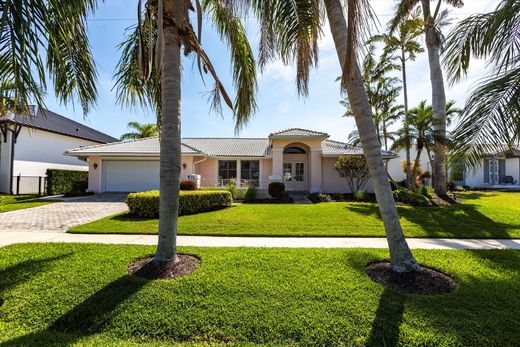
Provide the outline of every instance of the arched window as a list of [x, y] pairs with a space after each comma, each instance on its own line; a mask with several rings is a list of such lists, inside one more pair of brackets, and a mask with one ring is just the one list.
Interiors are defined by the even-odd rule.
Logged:
[[298, 147], [294, 147], [288, 147], [284, 149], [283, 153], [286, 154], [306, 154], [306, 151], [303, 149]]

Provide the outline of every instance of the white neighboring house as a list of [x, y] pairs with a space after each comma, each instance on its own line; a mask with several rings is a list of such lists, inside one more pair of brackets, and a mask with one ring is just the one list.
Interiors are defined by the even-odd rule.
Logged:
[[21, 176], [24, 181], [24, 186], [20, 193], [28, 192], [28, 188], [33, 193], [38, 191], [39, 177], [45, 176], [47, 168], [88, 171], [88, 164], [76, 158], [64, 155], [66, 149], [101, 144], [117, 141], [115, 138], [67, 118], [45, 109], [32, 107], [32, 116], [21, 116], [12, 114], [5, 117], [0, 117], [0, 193], [7, 193], [11, 194], [16, 192], [16, 176]]
[[[520, 189], [520, 147], [515, 149], [502, 151], [485, 155], [482, 159], [479, 165], [475, 168], [468, 168], [455, 172], [449, 167], [448, 179], [453, 181], [457, 185], [466, 185], [473, 188], [500, 189]], [[388, 166], [388, 171], [391, 177], [396, 181], [405, 180], [405, 175], [401, 163], [406, 157], [405, 149], [398, 152], [399, 159], [389, 161]], [[421, 155], [421, 163], [423, 170], [431, 172], [431, 166], [426, 152], [424, 150]], [[415, 149], [411, 148], [411, 159], [414, 160], [416, 155]]]

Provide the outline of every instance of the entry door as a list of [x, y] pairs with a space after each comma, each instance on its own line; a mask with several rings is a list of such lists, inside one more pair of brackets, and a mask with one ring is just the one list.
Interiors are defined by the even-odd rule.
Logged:
[[283, 171], [283, 178], [285, 186], [287, 190], [301, 191], [305, 191], [307, 187], [306, 180], [306, 166], [304, 162], [284, 162]]

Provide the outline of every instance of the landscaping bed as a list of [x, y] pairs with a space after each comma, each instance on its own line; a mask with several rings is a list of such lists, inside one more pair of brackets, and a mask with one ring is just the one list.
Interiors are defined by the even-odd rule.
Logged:
[[179, 249], [182, 253], [195, 255], [201, 259], [200, 266], [190, 275], [171, 280], [149, 281], [129, 276], [126, 267], [136, 259], [153, 253], [155, 247], [126, 245], [60, 244], [25, 244], [4, 247], [0, 253], [0, 297], [4, 301], [0, 309], [0, 343], [4, 345], [128, 345], [140, 343], [163, 345], [178, 343], [195, 344], [337, 345], [414, 346], [436, 345], [499, 346], [513, 345], [520, 340], [520, 324], [516, 310], [520, 303], [519, 251], [506, 250], [482, 251], [413, 251], [421, 263], [443, 271], [457, 280], [457, 288], [450, 294], [430, 296], [401, 294], [373, 282], [365, 272], [366, 264], [389, 257], [387, 250], [349, 249], [184, 248]]
[[[241, 204], [224, 210], [179, 217], [179, 235], [279, 236], [353, 236], [384, 237], [385, 233], [377, 205], [373, 203], [338, 202], [307, 205], [279, 204]], [[460, 193], [464, 202], [455, 205], [435, 207], [398, 206], [398, 210], [405, 235], [409, 237], [497, 238], [520, 238], [520, 193], [510, 193], [490, 192], [488, 193]], [[80, 233], [120, 233], [151, 234], [157, 233], [158, 219], [146, 219], [134, 218], [126, 214], [112, 216], [72, 228], [69, 232]]]

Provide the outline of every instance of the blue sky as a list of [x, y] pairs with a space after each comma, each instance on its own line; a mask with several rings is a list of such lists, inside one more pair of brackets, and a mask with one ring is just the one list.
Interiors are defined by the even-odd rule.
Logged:
[[[348, 134], [356, 128], [353, 119], [342, 117], [344, 110], [339, 103], [340, 98], [339, 84], [335, 80], [340, 71], [330, 32], [325, 28], [320, 45], [320, 66], [312, 72], [309, 97], [304, 99], [297, 95], [295, 80], [295, 69], [291, 66], [285, 66], [279, 61], [269, 64], [258, 79], [257, 112], [254, 117], [240, 133], [240, 137], [266, 137], [270, 132], [292, 127], [308, 128], [329, 133], [333, 139], [346, 141]], [[100, 4], [97, 11], [88, 22], [92, 48], [99, 76], [99, 100], [96, 108], [85, 119], [79, 105], [61, 105], [51, 93], [46, 97], [46, 104], [49, 109], [116, 137], [127, 131], [126, 124], [131, 121], [155, 122], [152, 110], [122, 108], [116, 104], [112, 78], [119, 56], [116, 46], [123, 38], [125, 28], [136, 23], [137, 0], [111, 0]], [[183, 59], [182, 102], [182, 136], [187, 137], [234, 137], [234, 124], [231, 112], [225, 110], [223, 117], [211, 112], [205, 93], [211, 89], [211, 82], [206, 87], [202, 83], [192, 57]], [[205, 21], [203, 29], [203, 44], [227, 90], [232, 94], [231, 71], [229, 61], [229, 52], [209, 23]], [[409, 74], [410, 92], [409, 99], [412, 106], [423, 99], [431, 100], [427, 57], [423, 53], [416, 61], [410, 64]], [[447, 98], [457, 100], [458, 107], [463, 105], [471, 86], [485, 73], [485, 62], [475, 61], [468, 80], [447, 89]], [[495, 5], [495, 1], [471, 0], [465, 7], [451, 11], [455, 22], [473, 13], [492, 10]], [[392, 2], [388, 0], [373, 0], [372, 4], [383, 26], [392, 14]], [[244, 20], [251, 43], [256, 50], [258, 35], [253, 17]]]

